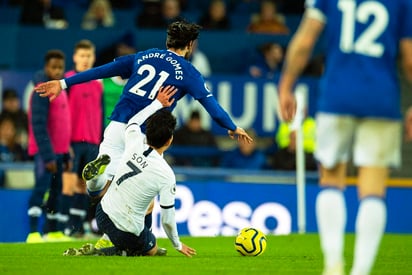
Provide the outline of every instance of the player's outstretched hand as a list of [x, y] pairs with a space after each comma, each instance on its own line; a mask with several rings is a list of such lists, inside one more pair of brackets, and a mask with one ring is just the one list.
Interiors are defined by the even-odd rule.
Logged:
[[179, 252], [188, 257], [193, 257], [191, 256], [196, 255], [196, 250], [182, 243], [182, 247], [181, 250], [178, 250]]
[[237, 127], [235, 131], [229, 130], [228, 129], [228, 134], [233, 140], [237, 135], [237, 140], [240, 142], [244, 142], [249, 143], [249, 144], [253, 142], [253, 140], [246, 132], [243, 128]]
[[175, 99], [171, 97], [177, 92], [177, 88], [173, 86], [169, 85], [168, 86], [160, 88], [156, 98], [163, 106], [164, 107], [170, 107], [173, 103], [175, 100]]
[[62, 89], [61, 85], [59, 80], [53, 80], [38, 84], [34, 89], [41, 97], [49, 97], [50, 102], [51, 101], [55, 99], [60, 93]]
[[294, 96], [292, 92], [288, 90], [280, 89], [279, 96], [280, 107], [280, 111], [282, 119], [288, 122], [292, 121], [295, 115], [296, 111], [296, 101]]

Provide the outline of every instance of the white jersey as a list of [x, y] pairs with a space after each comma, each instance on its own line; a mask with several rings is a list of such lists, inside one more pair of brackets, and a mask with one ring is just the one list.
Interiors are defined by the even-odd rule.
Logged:
[[115, 176], [107, 192], [102, 199], [101, 204], [104, 211], [115, 225], [120, 230], [138, 235], [142, 232], [146, 213], [151, 201], [158, 195], [160, 196], [159, 202], [162, 209], [162, 224], [173, 245], [177, 248], [181, 245], [178, 237], [174, 215], [174, 210], [176, 181], [174, 173], [172, 169], [164, 159], [157, 151], [145, 144], [145, 137], [141, 131], [140, 126], [150, 114], [154, 113], [159, 107], [160, 102], [155, 101], [136, 115], [130, 120], [126, 130], [125, 141], [125, 152], [119, 165]]

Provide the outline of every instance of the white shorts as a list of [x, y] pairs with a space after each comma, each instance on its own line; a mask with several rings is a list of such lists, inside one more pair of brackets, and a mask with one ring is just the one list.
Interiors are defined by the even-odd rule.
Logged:
[[347, 163], [351, 155], [353, 155], [353, 162], [357, 167], [361, 166], [374, 167], [399, 167], [401, 163], [401, 121], [379, 119], [363, 118], [357, 118], [350, 116], [334, 115], [323, 113], [319, 113], [316, 117], [316, 143], [315, 158], [326, 168], [332, 168], [339, 163]]
[[103, 141], [101, 143], [99, 149], [99, 155], [106, 154], [110, 156], [111, 160], [109, 164], [106, 168], [104, 173], [110, 177], [110, 178], [114, 176], [118, 165], [121, 160], [123, 153], [125, 149], [125, 131], [127, 124], [115, 121], [111, 121], [105, 129], [103, 137]]

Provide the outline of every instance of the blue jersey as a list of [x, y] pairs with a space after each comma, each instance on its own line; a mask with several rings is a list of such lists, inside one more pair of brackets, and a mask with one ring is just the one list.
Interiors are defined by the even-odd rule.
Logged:
[[132, 55], [123, 56], [116, 59], [112, 62], [75, 75], [65, 79], [67, 85], [70, 86], [94, 79], [105, 78], [115, 76], [120, 76], [125, 79], [129, 79], [123, 90], [122, 94], [111, 115], [110, 119], [119, 122], [127, 123], [130, 118], [156, 99], [157, 93], [160, 87], [169, 85], [173, 85], [178, 89], [177, 93], [173, 96], [176, 100], [170, 108], [172, 110], [175, 106], [178, 100], [188, 94], [199, 101], [217, 123], [224, 128], [232, 130], [236, 129], [235, 125], [228, 115], [218, 103], [212, 94], [207, 88], [204, 80], [200, 73], [183, 57], [169, 50], [151, 49], [146, 51], [142, 51]]
[[396, 64], [400, 40], [412, 37], [412, 0], [307, 0], [307, 15], [325, 23], [326, 55], [325, 71], [320, 84], [320, 98], [318, 110], [323, 112], [352, 115], [360, 117], [372, 117], [394, 119], [400, 119], [400, 90]]

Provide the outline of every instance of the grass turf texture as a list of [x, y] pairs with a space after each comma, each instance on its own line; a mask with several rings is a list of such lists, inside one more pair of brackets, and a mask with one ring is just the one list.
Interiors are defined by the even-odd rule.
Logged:
[[[70, 247], [81, 247], [85, 242], [31, 244], [19, 243], [15, 244], [5, 243], [0, 244], [0, 274], [120, 274], [124, 275], [131, 274], [264, 274], [321, 274], [322, 268], [322, 256], [320, 251], [318, 235], [314, 234], [299, 235], [294, 234], [286, 236], [267, 236], [267, 248], [264, 254], [258, 257], [245, 257], [238, 254], [234, 248], [234, 237], [219, 237], [207, 238], [183, 237], [182, 241], [197, 250], [197, 255], [192, 258], [187, 258], [173, 249], [167, 239], [159, 239], [157, 244], [168, 249], [168, 257], [125, 257], [115, 256], [111, 257], [87, 256], [62, 256], [63, 251]], [[387, 234], [383, 238], [378, 256], [372, 274], [411, 274], [412, 266], [412, 235], [397, 235]], [[350, 234], [346, 236], [345, 247], [346, 272], [349, 272], [352, 261], [354, 236]]]

